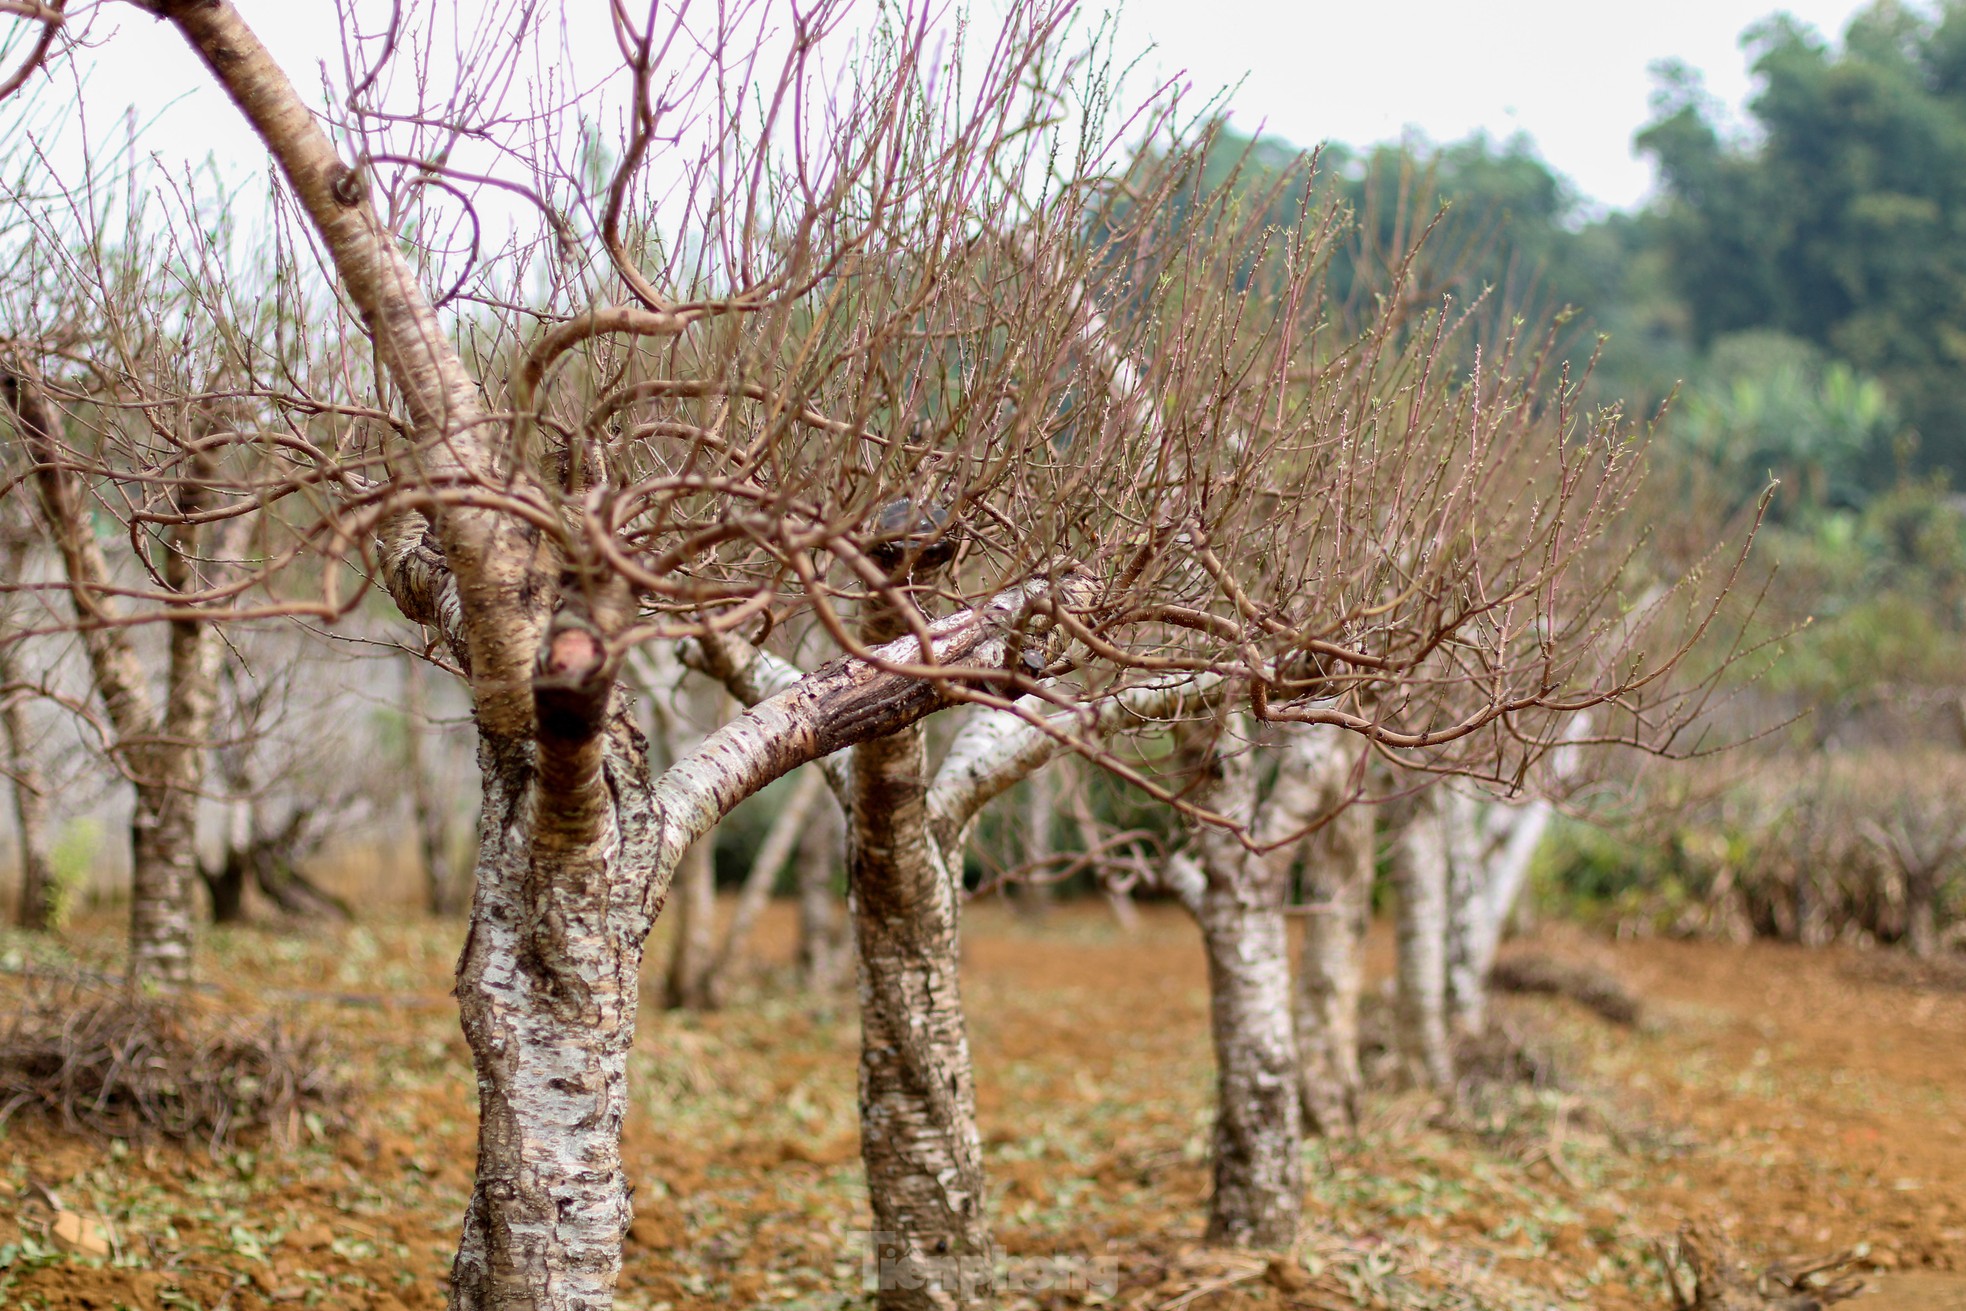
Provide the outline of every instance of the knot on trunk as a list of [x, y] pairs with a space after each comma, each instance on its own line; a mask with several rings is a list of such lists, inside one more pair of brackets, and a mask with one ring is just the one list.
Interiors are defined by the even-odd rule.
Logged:
[[613, 683], [612, 661], [605, 638], [595, 625], [572, 611], [562, 610], [555, 616], [542, 647], [533, 684], [540, 736], [564, 740], [581, 740], [593, 737], [604, 724], [608, 699]]

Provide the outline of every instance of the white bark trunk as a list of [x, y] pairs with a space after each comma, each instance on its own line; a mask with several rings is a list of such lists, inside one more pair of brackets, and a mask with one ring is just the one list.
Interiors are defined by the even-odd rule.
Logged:
[[[918, 726], [858, 745], [850, 785], [848, 864], [849, 899], [856, 936], [862, 1035], [859, 1086], [863, 1154], [874, 1222], [877, 1304], [885, 1311], [981, 1306], [992, 1300], [985, 1186], [975, 1111], [973, 1071], [960, 992], [959, 939], [960, 881], [930, 831], [924, 732]], [[886, 603], [874, 603], [862, 625], [867, 641], [893, 640], [907, 630], [899, 613]]]
[[[19, 878], [16, 918], [21, 928], [46, 932], [55, 928], [60, 909], [46, 844], [46, 801], [43, 776], [33, 756], [31, 737], [24, 706], [28, 693], [0, 691], [0, 735], [4, 735], [6, 771], [13, 799]], [[0, 690], [23, 683], [16, 632], [0, 633]], [[0, 563], [7, 583], [18, 583], [24, 572], [26, 540], [9, 541]], [[17, 629], [16, 614], [10, 605], [3, 614], [9, 629]]]
[[1452, 1086], [1454, 1077], [1445, 1013], [1448, 851], [1437, 788], [1416, 798], [1411, 815], [1393, 842], [1390, 879], [1397, 894], [1397, 1033], [1406, 1080], [1418, 1087], [1445, 1090]]
[[1518, 805], [1498, 806], [1487, 827], [1478, 867], [1481, 878], [1464, 905], [1456, 908], [1457, 943], [1454, 949], [1456, 965], [1452, 988], [1456, 1029], [1466, 1035], [1480, 1034], [1486, 1026], [1491, 995], [1490, 978], [1505, 928], [1525, 885], [1537, 849], [1555, 813], [1547, 801], [1536, 799]]
[[[1229, 833], [1211, 827], [1196, 830], [1194, 843], [1204, 881], [1191, 903], [1204, 937], [1211, 989], [1211, 1034], [1219, 1079], [1207, 1241], [1242, 1247], [1282, 1249], [1294, 1243], [1302, 1213], [1301, 1074], [1292, 1017], [1292, 991], [1284, 910], [1292, 852], [1287, 847], [1258, 858]], [[1311, 733], [1290, 735], [1275, 787], [1259, 811], [1255, 770], [1243, 720], [1236, 717], [1208, 746], [1195, 799], [1261, 839], [1274, 840], [1302, 826], [1319, 790], [1308, 774], [1315, 756]], [[1177, 884], [1192, 887], [1192, 877], [1177, 877]]]
[[1457, 1039], [1481, 1034], [1486, 1024], [1486, 974], [1476, 954], [1477, 940], [1484, 932], [1490, 879], [1495, 870], [1486, 859], [1480, 817], [1474, 799], [1454, 790], [1441, 799], [1439, 814], [1447, 857], [1446, 970], [1446, 994], [1450, 1032]]
[[1363, 981], [1362, 943], [1368, 926], [1375, 861], [1373, 808], [1355, 803], [1310, 839], [1305, 853], [1304, 890], [1312, 909], [1305, 923], [1296, 1013], [1299, 1053], [1303, 1068], [1303, 1099], [1306, 1124], [1327, 1137], [1355, 1133], [1362, 1078], [1359, 1060], [1359, 1007]]
[[798, 966], [804, 986], [816, 992], [829, 992], [842, 984], [851, 955], [851, 939], [842, 901], [835, 886], [836, 874], [844, 866], [843, 825], [838, 805], [831, 799], [822, 797], [813, 820], [802, 835], [797, 860], [799, 900]]
[[1218, 1105], [1213, 1140], [1213, 1185], [1207, 1234], [1209, 1242], [1252, 1248], [1283, 1249], [1295, 1242], [1302, 1207], [1300, 1075], [1291, 1017], [1291, 983], [1285, 917], [1263, 890], [1211, 880], [1200, 918], [1209, 963], [1211, 1032], [1218, 1068]]

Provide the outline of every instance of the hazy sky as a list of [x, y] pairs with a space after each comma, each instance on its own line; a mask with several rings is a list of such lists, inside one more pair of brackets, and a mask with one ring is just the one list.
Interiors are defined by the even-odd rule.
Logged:
[[1526, 130], [1547, 160], [1589, 197], [1616, 208], [1640, 202], [1651, 182], [1647, 161], [1633, 157], [1630, 138], [1649, 119], [1650, 64], [1673, 56], [1704, 72], [1709, 91], [1737, 110], [1752, 92], [1746, 56], [1737, 43], [1745, 27], [1781, 9], [1836, 39], [1861, 5], [1850, 0], [1485, 0], [1124, 0], [1119, 7], [1123, 29], [1136, 46], [1155, 43], [1155, 66], [1166, 75], [1183, 68], [1200, 91], [1245, 79], [1233, 103], [1237, 120], [1248, 127], [1266, 121], [1271, 131], [1304, 146], [1328, 139], [1354, 144], [1397, 138], [1410, 126], [1441, 143], [1484, 129], [1499, 138]]
[[[1631, 154], [1631, 136], [1647, 120], [1653, 61], [1677, 56], [1705, 73], [1710, 91], [1737, 109], [1752, 90], [1738, 36], [1780, 0], [1649, 0], [1645, 3], [1562, 0], [1343, 0], [1119, 0], [1122, 48], [1158, 47], [1145, 68], [1164, 77], [1182, 74], [1201, 92], [1243, 80], [1232, 103], [1236, 119], [1306, 146], [1328, 139], [1356, 145], [1398, 137], [1411, 128], [1440, 143], [1483, 129], [1500, 138], [1526, 130], [1548, 161], [1597, 202], [1622, 208], [1641, 201], [1651, 181], [1647, 164]], [[144, 143], [154, 151], [200, 157], [211, 150], [229, 165], [258, 168], [264, 156], [178, 40], [131, 5], [112, 5], [101, 13], [120, 33], [81, 59], [90, 66], [90, 134], [100, 139], [123, 99], [139, 102], [140, 116], [158, 123]], [[309, 96], [319, 88], [319, 61], [340, 72], [331, 0], [237, 0]], [[1838, 36], [1858, 4], [1851, 0], [1790, 0], [1788, 10], [1830, 36]], [[569, 10], [604, 43], [605, 0], [567, 0]], [[466, 13], [485, 0], [457, 0]], [[67, 116], [43, 97], [42, 111]]]

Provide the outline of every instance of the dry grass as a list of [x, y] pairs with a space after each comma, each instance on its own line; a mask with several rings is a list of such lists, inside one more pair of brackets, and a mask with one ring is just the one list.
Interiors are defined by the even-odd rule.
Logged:
[[157, 1135], [206, 1144], [216, 1154], [243, 1132], [259, 1131], [290, 1142], [306, 1116], [337, 1117], [346, 1093], [329, 1044], [321, 1035], [266, 1017], [247, 1019], [190, 999], [137, 996], [125, 988], [73, 976], [21, 975], [19, 1006], [0, 1034], [0, 1123], [31, 1107], [68, 1125], [122, 1140]]

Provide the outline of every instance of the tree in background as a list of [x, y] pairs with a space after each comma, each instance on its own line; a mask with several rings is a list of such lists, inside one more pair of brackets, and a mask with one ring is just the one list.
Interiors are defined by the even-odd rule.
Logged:
[[1881, 381], [1921, 438], [1917, 458], [1922, 467], [1966, 473], [1966, 402], [1955, 382], [1966, 353], [1966, 8], [1948, 1], [1932, 12], [1882, 0], [1853, 18], [1838, 49], [1790, 17], [1777, 16], [1749, 30], [1747, 38], [1763, 88], [1750, 104], [1755, 133], [1732, 138], [1694, 76], [1682, 66], [1667, 66], [1654, 120], [1637, 142], [1657, 160], [1666, 194], [1655, 229], [1672, 287], [1685, 305], [1692, 342], [1702, 351], [1729, 333], [1772, 329], [1810, 343]]

